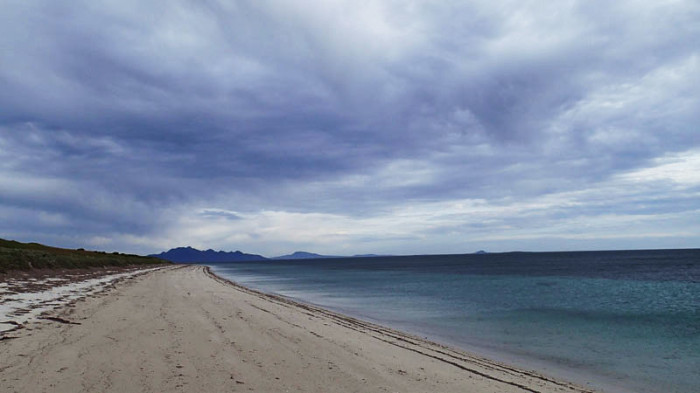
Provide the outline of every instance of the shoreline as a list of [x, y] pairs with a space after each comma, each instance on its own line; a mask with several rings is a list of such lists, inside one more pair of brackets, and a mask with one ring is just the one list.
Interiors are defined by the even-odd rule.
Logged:
[[[580, 388], [581, 392], [600, 393], [632, 393], [633, 390], [618, 386], [612, 387], [613, 381], [595, 380], [595, 375], [577, 373], [540, 360], [515, 355], [493, 349], [477, 347], [471, 348], [463, 346], [448, 339], [434, 338], [429, 338], [430, 333], [421, 333], [429, 336], [422, 336], [418, 333], [412, 333], [409, 328], [391, 327], [369, 317], [358, 315], [339, 309], [334, 309], [302, 299], [264, 291], [260, 289], [251, 288], [216, 274], [210, 266], [200, 265], [205, 267], [207, 273], [215, 280], [222, 281], [241, 290], [254, 294], [263, 298], [285, 302], [301, 308], [310, 308], [343, 319], [349, 320], [360, 325], [365, 325], [380, 331], [388, 331], [394, 334], [428, 346], [440, 348], [455, 354], [460, 357], [487, 363], [510, 369], [514, 371], [541, 378], [556, 383], [560, 383]], [[539, 370], [546, 368], [553, 370], [551, 374]], [[537, 367], [528, 367], [534, 363]]]
[[[686, 317], [676, 327], [652, 314], [649, 322], [645, 315], [630, 311], [617, 299], [608, 304], [599, 294], [596, 302], [585, 300], [579, 313], [575, 307], [578, 302], [559, 303], [557, 298], [548, 297], [547, 302], [514, 299], [512, 295], [530, 294], [521, 290], [528, 285], [515, 285], [520, 291], [508, 291], [506, 286], [480, 285], [484, 280], [475, 279], [453, 280], [469, 288], [480, 288], [479, 292], [448, 287], [435, 290], [437, 281], [416, 277], [391, 279], [392, 275], [381, 273], [388, 268], [374, 268], [371, 263], [359, 263], [346, 270], [341, 263], [308, 263], [278, 263], [271, 266], [209, 264], [214, 273], [261, 292], [278, 295], [402, 332], [493, 361], [570, 382], [588, 389], [612, 393], [661, 392], [696, 392], [693, 349], [698, 347], [691, 336], [687, 341], [688, 346], [682, 348], [665, 336], [673, 331], [680, 334], [693, 328]], [[569, 285], [573, 278], [537, 279], [525, 283], [534, 288], [533, 292], [573, 294], [581, 289]], [[621, 295], [629, 296], [648, 286], [646, 281], [640, 280], [619, 288]], [[669, 288], [664, 282], [665, 289], [657, 292], [682, 294], [687, 285]], [[505, 312], [497, 307], [501, 305], [517, 305], [517, 312]], [[582, 281], [581, 287], [602, 287], [599, 283]], [[618, 281], [606, 280], [606, 284], [614, 293]], [[542, 309], [522, 307], [537, 302]], [[679, 298], [674, 302], [687, 305], [687, 299]], [[632, 315], [641, 315], [636, 320], [628, 319]], [[469, 294], [460, 298], [454, 294]], [[480, 306], [495, 305], [495, 309]], [[501, 296], [501, 290], [510, 296]]]
[[224, 391], [415, 391], [534, 392], [593, 392], [574, 384], [491, 360], [403, 332], [311, 305], [248, 288], [216, 275], [208, 267], [189, 265], [153, 271], [118, 284], [115, 288], [61, 310], [56, 316], [72, 324], [44, 320], [19, 331], [16, 339], [0, 341], [2, 348], [0, 385], [11, 387], [18, 391]]
[[[337, 321], [346, 327], [366, 333], [374, 333], [387, 336], [396, 340], [402, 344], [394, 342], [390, 344], [439, 360], [468, 372], [474, 373], [495, 381], [510, 384], [528, 391], [533, 391], [526, 386], [499, 379], [457, 362], [473, 362], [480, 365], [502, 369], [536, 378], [568, 388], [579, 388], [581, 392], [600, 393], [600, 391], [584, 388], [573, 383], [542, 374], [534, 370], [529, 370], [461, 349], [455, 346], [441, 343], [400, 330], [338, 312], [300, 300], [247, 287], [220, 276], [213, 272], [209, 266], [204, 266], [205, 273], [212, 279], [234, 287], [239, 290], [252, 294], [268, 301], [279, 302], [312, 312], [321, 314]], [[436, 354], [421, 352], [421, 349], [435, 352]]]
[[[601, 376], [591, 372], [587, 373], [556, 364], [556, 362], [515, 354], [504, 349], [484, 346], [443, 337], [433, 332], [427, 331], [412, 331], [412, 326], [402, 326], [398, 324], [392, 327], [391, 323], [387, 323], [351, 310], [345, 310], [307, 301], [299, 297], [287, 296], [246, 286], [222, 277], [220, 278], [237, 287], [265, 296], [278, 297], [299, 305], [308, 306], [354, 320], [383, 329], [390, 330], [400, 335], [407, 336], [415, 340], [461, 353], [470, 358], [478, 358], [490, 363], [496, 364], [524, 372], [535, 374], [554, 381], [565, 381], [590, 393], [639, 393], [635, 388], [617, 383], [614, 378]], [[216, 273], [212, 272], [213, 275], [219, 277]]]

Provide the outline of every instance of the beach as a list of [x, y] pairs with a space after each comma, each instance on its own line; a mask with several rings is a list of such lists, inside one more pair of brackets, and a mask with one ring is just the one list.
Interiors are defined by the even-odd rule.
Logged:
[[106, 290], [54, 310], [51, 318], [38, 319], [4, 335], [0, 343], [0, 392], [150, 392], [189, 391], [327, 392], [584, 392], [588, 390], [560, 380], [495, 362], [413, 336], [282, 297], [262, 293], [236, 285], [213, 274], [204, 266], [174, 266], [123, 279]]

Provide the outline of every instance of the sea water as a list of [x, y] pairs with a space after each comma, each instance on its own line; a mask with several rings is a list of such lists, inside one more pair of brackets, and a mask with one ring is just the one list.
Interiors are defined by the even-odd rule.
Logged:
[[308, 302], [527, 368], [534, 369], [609, 392], [700, 392], [700, 250], [633, 251], [548, 253], [518, 253], [294, 260], [211, 264], [215, 273], [246, 286]]

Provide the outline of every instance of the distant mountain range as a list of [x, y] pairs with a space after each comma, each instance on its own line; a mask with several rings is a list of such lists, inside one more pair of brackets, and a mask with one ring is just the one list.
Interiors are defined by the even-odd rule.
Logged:
[[162, 253], [149, 255], [155, 257], [173, 262], [184, 263], [207, 262], [222, 262], [245, 261], [259, 261], [268, 259], [260, 255], [244, 253], [240, 251], [230, 252], [209, 250], [203, 251], [190, 247], [178, 247]]
[[[203, 251], [190, 247], [178, 247], [159, 254], [151, 254], [150, 256], [173, 262], [182, 263], [234, 262], [241, 261], [285, 260], [308, 259], [339, 258], [348, 258], [345, 256], [338, 256], [324, 255], [302, 251], [297, 251], [291, 254], [270, 258], [255, 254], [249, 254], [238, 251], [232, 252], [208, 250]], [[361, 255], [355, 255], [352, 257], [375, 257], [380, 255], [370, 254], [365, 254]]]

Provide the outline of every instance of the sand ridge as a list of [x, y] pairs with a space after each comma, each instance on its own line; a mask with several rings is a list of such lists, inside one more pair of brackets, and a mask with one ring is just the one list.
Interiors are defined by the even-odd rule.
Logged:
[[282, 297], [266, 294], [236, 285], [213, 274], [204, 266], [180, 266], [151, 272], [120, 283], [113, 290], [83, 301], [54, 315], [73, 324], [42, 320], [16, 332], [17, 339], [0, 341], [0, 392], [94, 392], [195, 392], [200, 391], [233, 392], [253, 391], [262, 392], [566, 392], [578, 393], [590, 391], [569, 383], [495, 362], [390, 329]]

